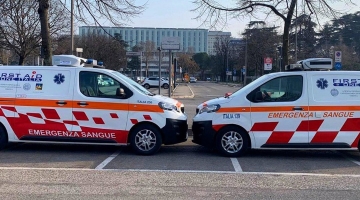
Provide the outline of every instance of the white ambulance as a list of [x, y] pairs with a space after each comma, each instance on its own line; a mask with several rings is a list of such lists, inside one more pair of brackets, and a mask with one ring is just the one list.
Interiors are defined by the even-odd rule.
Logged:
[[[109, 70], [97, 65], [94, 60], [81, 58], [69, 55], [53, 56], [53, 66], [0, 66], [0, 147], [4, 147], [9, 142], [29, 142], [93, 144], [130, 145], [137, 153], [147, 155], [156, 153], [162, 145], [174, 144], [186, 141], [188, 126], [183, 104], [173, 99], [153, 94], [131, 79], [116, 71]], [[105, 79], [112, 84], [101, 84], [100, 79]]]
[[324, 58], [313, 58], [304, 60], [295, 64], [289, 65], [286, 72], [273, 73], [262, 76], [229, 96], [213, 99], [205, 102], [197, 107], [197, 113], [193, 120], [193, 142], [208, 147], [214, 147], [222, 154], [228, 156], [239, 156], [245, 153], [247, 149], [313, 149], [354, 150], [359, 149], [360, 129], [360, 71], [328, 71], [333, 68], [332, 59]]

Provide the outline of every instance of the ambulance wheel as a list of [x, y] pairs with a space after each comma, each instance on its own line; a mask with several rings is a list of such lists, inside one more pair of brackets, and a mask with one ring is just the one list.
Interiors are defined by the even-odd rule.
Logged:
[[241, 129], [235, 126], [227, 126], [220, 130], [217, 135], [216, 140], [216, 150], [223, 155], [231, 157], [237, 157], [242, 155], [247, 151], [249, 142], [246, 133]]
[[1, 125], [0, 128], [0, 149], [1, 149], [5, 148], [8, 143], [8, 140], [7, 133], [3, 127]]
[[148, 88], [149, 90], [150, 86], [149, 84], [145, 84], [144, 86], [147, 90]]
[[160, 132], [157, 128], [152, 125], [148, 124], [143, 124], [133, 129], [130, 134], [130, 145], [134, 151], [138, 154], [145, 155], [150, 155], [154, 154], [160, 149], [162, 142], [162, 140]]
[[166, 89], [170, 88], [169, 87], [169, 85], [165, 83], [164, 85], [163, 83], [163, 88]]

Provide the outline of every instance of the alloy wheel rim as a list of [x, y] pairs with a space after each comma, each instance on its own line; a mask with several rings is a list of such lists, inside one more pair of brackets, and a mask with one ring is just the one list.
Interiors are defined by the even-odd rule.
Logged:
[[230, 131], [226, 133], [225, 133], [221, 139], [221, 143], [222, 147], [226, 152], [231, 153], [236, 153], [238, 152], [242, 149], [243, 145], [243, 139], [240, 133], [239, 133], [235, 131]]
[[155, 147], [156, 143], [156, 137], [155, 133], [150, 130], [146, 129], [145, 129], [138, 132], [135, 137], [135, 144], [137, 147], [139, 149], [143, 151], [149, 151]]

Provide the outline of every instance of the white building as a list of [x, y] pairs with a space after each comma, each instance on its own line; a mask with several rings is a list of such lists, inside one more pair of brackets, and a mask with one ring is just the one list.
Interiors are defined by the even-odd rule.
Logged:
[[[142, 42], [150, 41], [154, 42], [156, 47], [161, 46], [162, 37], [180, 37], [180, 49], [178, 52], [198, 53], [207, 52], [210, 56], [215, 54], [214, 44], [219, 37], [231, 37], [231, 32], [213, 31], [209, 31], [205, 29], [170, 28], [157, 28], [135, 27], [110, 27], [88, 26], [81, 26], [79, 29], [79, 37], [89, 34], [111, 35], [120, 34], [123, 40], [128, 43], [129, 46], [127, 50], [130, 51], [132, 47]], [[148, 66], [149, 66], [148, 76], [159, 76], [158, 69], [159, 69], [158, 65], [158, 51], [154, 48], [154, 55], [149, 60]], [[162, 51], [161, 76], [168, 76], [169, 73], [168, 66], [169, 59], [167, 51]], [[143, 56], [142, 69], [142, 76], [145, 76], [145, 62]], [[139, 76], [139, 72], [131, 72], [131, 76]], [[176, 54], [177, 51], [172, 51]]]
[[207, 44], [208, 48], [207, 51], [208, 55], [214, 55], [216, 54], [215, 43], [221, 38], [230, 39], [231, 35], [231, 32], [214, 31], [210, 31], [208, 34], [208, 39]]
[[175, 28], [152, 28], [130, 27], [109, 27], [87, 26], [80, 26], [79, 29], [79, 35], [82, 36], [89, 34], [109, 34], [113, 36], [116, 34], [120, 34], [123, 40], [129, 44], [129, 51], [134, 46], [142, 42], [150, 41], [154, 42], [156, 46], [161, 46], [162, 37], [180, 37], [180, 52], [189, 52], [189, 50], [195, 53], [203, 52], [207, 52], [207, 47], [208, 29], [197, 29]]

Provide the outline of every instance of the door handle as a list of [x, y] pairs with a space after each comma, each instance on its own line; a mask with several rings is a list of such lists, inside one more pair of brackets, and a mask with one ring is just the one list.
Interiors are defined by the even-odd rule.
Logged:
[[294, 111], [299, 110], [300, 111], [304, 109], [301, 107], [293, 107], [292, 111], [293, 109]]
[[65, 101], [58, 101], [55, 103], [61, 106], [66, 105], [68, 103]]
[[78, 102], [77, 104], [81, 106], [85, 106], [89, 104], [86, 102]]

